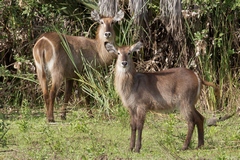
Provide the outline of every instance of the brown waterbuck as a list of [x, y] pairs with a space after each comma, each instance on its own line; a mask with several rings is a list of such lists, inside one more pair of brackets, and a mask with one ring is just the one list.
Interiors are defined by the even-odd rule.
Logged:
[[[48, 122], [54, 122], [54, 116], [53, 114], [55, 97], [58, 90], [61, 85], [63, 80], [65, 80], [65, 88], [64, 105], [63, 103], [61, 118], [64, 119], [66, 118], [66, 106], [70, 98], [72, 90], [73, 84], [72, 78], [77, 78], [77, 75], [75, 73], [76, 70], [81, 73], [83, 68], [83, 64], [82, 57], [87, 61], [93, 64], [93, 67], [101, 66], [110, 64], [116, 56], [108, 52], [105, 48], [104, 43], [107, 42], [115, 43], [115, 34], [113, 26], [114, 23], [121, 20], [124, 16], [124, 12], [121, 10], [113, 17], [101, 17], [96, 11], [92, 11], [91, 14], [92, 19], [100, 23], [96, 33], [96, 38], [94, 39], [78, 36], [61, 35], [55, 32], [47, 33], [42, 34], [34, 46], [33, 50], [33, 54], [37, 70], [37, 74], [42, 90], [46, 108], [47, 109], [46, 114]], [[71, 51], [71, 60], [68, 54], [62, 44], [63, 43], [62, 38], [66, 41]], [[51, 79], [52, 84], [49, 92], [47, 78], [48, 74]]]
[[[142, 73], [136, 72], [133, 61], [131, 57], [132, 52], [140, 50], [142, 46], [141, 41], [131, 46], [126, 46], [115, 48], [113, 44], [107, 42], [105, 46], [110, 53], [114, 53], [118, 55], [115, 70], [115, 88], [121, 99], [123, 104], [129, 111], [131, 119], [130, 123], [131, 131], [130, 150], [135, 149], [136, 152], [140, 152], [141, 146], [142, 132], [146, 114], [146, 112], [150, 110], [164, 112], [176, 109], [178, 109], [185, 118], [188, 123], [188, 131], [182, 150], [187, 149], [190, 143], [193, 132], [196, 124], [198, 132], [198, 147], [204, 146], [204, 127], [203, 129], [204, 118], [194, 107], [200, 95], [202, 84], [213, 87], [218, 94], [219, 92], [218, 87], [212, 83], [202, 80], [197, 74], [190, 70], [185, 68], [175, 68], [153, 73]], [[137, 140], [135, 146], [136, 132], [138, 132]]]

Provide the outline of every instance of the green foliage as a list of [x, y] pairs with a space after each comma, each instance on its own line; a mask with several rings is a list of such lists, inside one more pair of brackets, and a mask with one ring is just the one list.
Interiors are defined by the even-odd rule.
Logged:
[[[39, 103], [37, 98], [35, 97], [40, 95], [36, 94], [34, 88], [36, 88], [37, 82], [34, 74], [32, 74], [35, 68], [33, 65], [33, 63], [24, 56], [19, 56], [17, 53], [14, 57], [15, 63], [13, 64], [14, 70], [10, 71], [9, 69], [8, 71], [8, 66], [0, 66], [0, 72], [1, 76], [3, 79], [0, 83], [0, 90], [2, 94], [0, 98], [3, 103], [1, 104], [6, 107], [9, 106], [22, 106], [30, 107], [35, 103]], [[29, 101], [30, 103], [31, 104], [26, 105]], [[31, 88], [33, 90], [28, 90]], [[33, 95], [31, 96], [28, 95]]]
[[9, 125], [5, 120], [5, 115], [2, 113], [0, 113], [0, 143], [1, 147], [5, 147], [7, 146], [7, 142], [6, 133], [7, 133], [9, 129], [8, 125]]
[[[96, 116], [93, 118], [88, 118], [88, 113], [83, 110], [69, 112], [67, 121], [63, 122], [57, 122], [53, 124], [46, 123], [44, 114], [37, 118], [20, 117], [13, 115], [7, 115], [12, 116], [12, 120], [4, 120], [5, 129], [0, 128], [0, 134], [4, 133], [4, 144], [1, 140], [0, 158], [7, 159], [83, 159], [100, 159], [104, 157], [110, 159], [198, 159], [206, 159], [210, 157], [214, 159], [220, 159], [224, 158], [231, 159], [240, 159], [238, 143], [240, 139], [239, 134], [240, 129], [238, 124], [239, 122], [239, 117], [234, 117], [225, 121], [218, 123], [218, 126], [210, 127], [205, 126], [205, 146], [201, 149], [193, 149], [197, 144], [197, 130], [194, 132], [190, 149], [186, 151], [181, 151], [182, 146], [187, 132], [187, 123], [177, 114], [164, 115], [149, 113], [147, 117], [143, 132], [143, 138], [142, 149], [140, 154], [130, 152], [128, 149], [129, 145], [130, 130], [129, 121], [126, 126], [121, 124], [125, 117], [115, 117], [111, 120], [105, 119], [101, 116]], [[211, 116], [205, 114], [206, 117]], [[35, 112], [39, 112], [37, 109]]]
[[155, 13], [155, 16], [159, 14], [160, 10], [159, 9], [159, 1], [155, 0], [154, 1], [153, 3], [148, 3], [148, 10], [154, 11], [153, 12], [154, 15]]
[[[237, 84], [239, 74], [235, 74], [238, 72], [236, 68], [240, 63], [235, 63], [236, 58], [239, 47], [235, 45], [238, 41], [234, 35], [236, 31], [236, 27], [239, 27], [236, 16], [240, 14], [239, 11], [239, 7], [236, 1], [217, 1], [213, 3], [209, 1], [201, 1], [195, 0], [193, 5], [200, 7], [194, 10], [188, 10], [190, 13], [190, 17], [195, 12], [198, 17], [192, 16], [193, 20], [185, 19], [186, 24], [187, 28], [187, 32], [195, 46], [196, 58], [192, 58], [199, 62], [198, 63], [199, 69], [202, 73], [204, 79], [218, 83], [220, 87], [221, 93], [220, 108], [215, 107], [217, 105], [211, 102], [215, 102], [212, 89], [206, 95], [205, 99], [209, 99], [206, 103], [210, 105], [207, 108], [211, 110], [232, 108], [233, 109], [237, 106], [234, 103], [238, 97], [234, 97], [230, 100], [226, 94], [226, 90], [228, 95], [235, 95], [239, 93], [232, 88], [233, 84]], [[200, 25], [195, 25], [199, 22], [197, 21], [201, 22]], [[188, 3], [184, 3], [187, 7]], [[235, 8], [235, 10], [231, 9]]]
[[118, 99], [118, 97], [115, 92], [114, 88], [113, 79], [114, 76], [112, 68], [104, 67], [106, 68], [100, 68], [101, 72], [92, 67], [92, 63], [90, 63], [84, 60], [84, 58], [83, 57], [83, 62], [84, 66], [83, 73], [85, 74], [78, 74], [79, 79], [76, 80], [80, 82], [83, 91], [93, 98], [94, 100], [92, 105], [99, 109], [99, 111], [104, 113], [108, 116], [113, 113], [113, 112], [112, 108], [116, 106], [115, 105]]

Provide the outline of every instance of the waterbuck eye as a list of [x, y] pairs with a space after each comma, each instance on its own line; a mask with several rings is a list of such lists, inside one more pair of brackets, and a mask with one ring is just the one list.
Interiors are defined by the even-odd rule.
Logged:
[[132, 53], [130, 52], [126, 53], [129, 55]]
[[101, 24], [105, 23], [101, 20], [100, 23]]
[[120, 55], [120, 52], [118, 52], [118, 55]]

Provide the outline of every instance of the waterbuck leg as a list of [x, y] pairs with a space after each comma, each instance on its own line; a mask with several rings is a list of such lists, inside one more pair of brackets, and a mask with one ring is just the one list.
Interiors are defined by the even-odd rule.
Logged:
[[186, 150], [188, 147], [190, 143], [194, 129], [195, 125], [196, 124], [192, 121], [194, 120], [189, 120], [188, 123], [188, 130], [187, 135], [185, 140], [184, 145], [182, 149], [182, 150]]
[[72, 92], [73, 84], [73, 80], [66, 80], [65, 87], [65, 88], [64, 103], [61, 110], [61, 118], [62, 120], [66, 120], [66, 107], [68, 104], [68, 102], [71, 96]]
[[49, 106], [49, 93], [47, 92], [43, 92], [43, 96], [45, 103], [46, 111], [46, 115], [48, 118]]
[[134, 151], [133, 150], [135, 147], [136, 133], [137, 126], [136, 125], [136, 120], [134, 114], [133, 116], [131, 112], [131, 120], [130, 124], [131, 128], [131, 132], [130, 147], [130, 151]]
[[85, 93], [84, 96], [85, 94], [85, 102], [87, 106], [87, 110], [89, 117], [93, 118], [94, 116], [92, 110], [90, 106], [91, 97]]
[[57, 74], [51, 75], [52, 77], [52, 84], [49, 97], [49, 105], [47, 117], [49, 122], [55, 122], [54, 119], [54, 105], [56, 94], [61, 85], [62, 79], [61, 75], [60, 75], [56, 73]]
[[199, 148], [204, 145], [204, 118], [196, 109], [196, 113], [198, 116], [198, 120], [196, 124], [197, 124], [198, 136], [198, 147], [196, 148]]
[[53, 116], [54, 109], [54, 105], [57, 89], [57, 87], [55, 83], [52, 83], [52, 86], [50, 91], [49, 102], [50, 100], [48, 109], [47, 114], [48, 123], [49, 122], [55, 122], [54, 119], [54, 114]]
[[40, 71], [42, 70], [37, 70], [37, 74], [41, 87], [43, 94], [44, 101], [45, 103], [46, 111], [46, 115], [48, 118], [49, 106], [49, 95], [47, 81], [45, 72]]
[[141, 143], [142, 139], [142, 135], [143, 125], [144, 122], [143, 121], [138, 119], [137, 126], [138, 135], [136, 145], [135, 152], [138, 152], [139, 154], [142, 144]]
[[139, 108], [137, 111], [137, 127], [138, 135], [136, 145], [135, 152], [138, 152], [139, 154], [142, 144], [141, 145], [142, 140], [142, 132], [144, 124], [145, 118], [145, 110], [143, 110]]

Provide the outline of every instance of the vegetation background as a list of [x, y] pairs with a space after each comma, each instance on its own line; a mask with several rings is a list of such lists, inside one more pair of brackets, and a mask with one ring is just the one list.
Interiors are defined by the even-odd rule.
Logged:
[[[161, 158], [172, 159], [240, 159], [239, 148], [240, 137], [239, 118], [235, 116], [226, 122], [221, 122], [217, 127], [206, 128], [205, 138], [207, 142], [203, 150], [191, 150], [196, 145], [194, 140], [190, 151], [183, 152], [179, 151], [184, 140], [184, 135], [186, 131], [186, 125], [178, 115], [173, 113], [168, 116], [151, 113], [148, 116], [143, 135], [143, 149], [141, 154], [128, 153], [127, 149], [130, 132], [128, 114], [121, 104], [114, 90], [113, 83], [113, 65], [99, 72], [94, 70], [86, 70], [87, 77], [79, 75], [69, 109], [68, 121], [64, 122], [59, 121], [54, 125], [50, 125], [45, 122], [44, 110], [42, 94], [36, 77], [32, 54], [32, 48], [36, 40], [41, 33], [57, 30], [65, 34], [94, 37], [97, 25], [90, 18], [90, 12], [98, 7], [98, 1], [94, 0], [60, 1], [36, 0], [0, 0], [0, 137], [0, 159], [112, 159], [157, 159]], [[239, 106], [240, 98], [239, 82], [240, 78], [240, 1], [236, 0], [182, 0], [180, 8], [169, 7], [181, 1], [144, 0], [134, 1], [119, 0], [118, 8], [125, 10], [125, 19], [115, 27], [117, 37], [116, 41], [118, 45], [129, 45], [141, 39], [145, 45], [144, 52], [134, 56], [138, 71], [155, 71], [175, 67], [186, 67], [198, 72], [205, 80], [215, 82], [220, 86], [221, 94], [220, 105], [216, 106], [216, 102], [212, 89], [204, 88], [200, 100], [197, 105], [198, 110], [207, 118], [214, 115], [218, 117], [235, 112]], [[83, 102], [84, 97], [79, 96], [78, 85], [83, 86], [83, 91], [93, 97], [91, 104], [95, 117], [89, 118]], [[57, 101], [57, 106], [61, 106], [63, 91], [59, 90]]]

